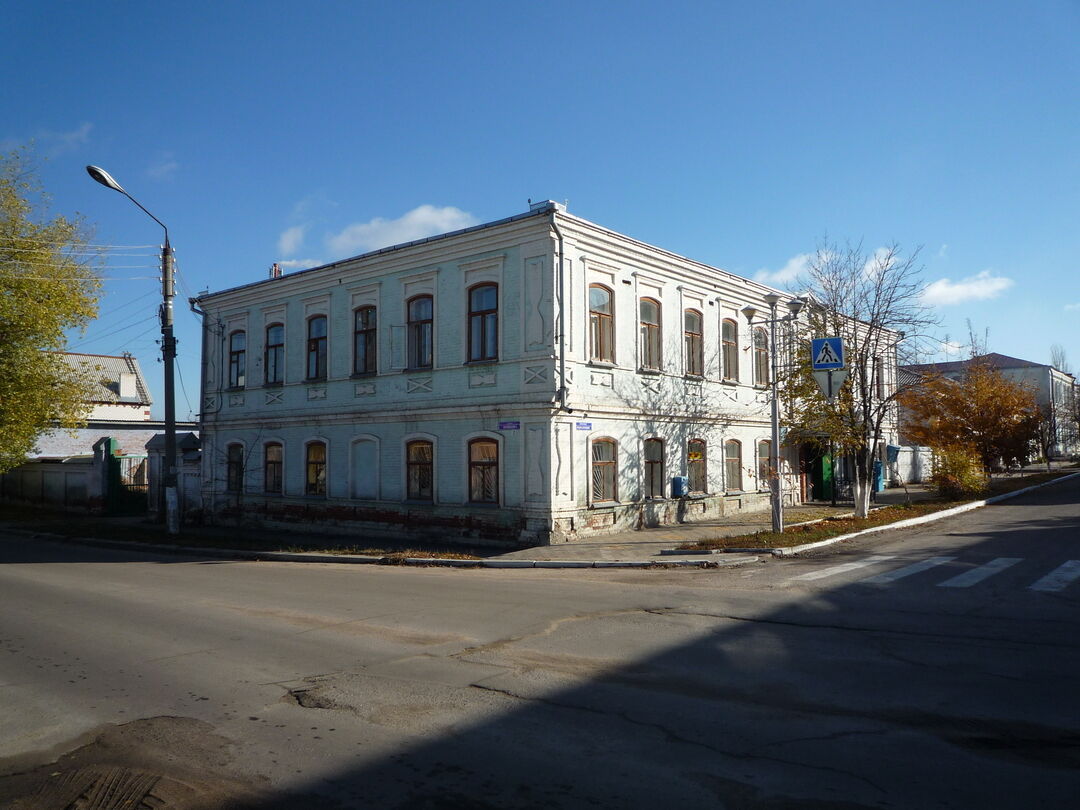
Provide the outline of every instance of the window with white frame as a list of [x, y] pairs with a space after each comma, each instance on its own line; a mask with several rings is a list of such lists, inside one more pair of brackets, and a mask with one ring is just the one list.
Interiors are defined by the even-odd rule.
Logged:
[[590, 359], [595, 361], [614, 362], [614, 348], [613, 303], [611, 290], [602, 285], [592, 284], [589, 289], [590, 345]]
[[645, 498], [663, 498], [665, 490], [664, 479], [664, 441], [658, 438], [645, 439], [644, 449]]
[[698, 439], [691, 439], [687, 445], [687, 463], [688, 485], [689, 491], [693, 493], [703, 493], [707, 492], [706, 441]]
[[492, 283], [486, 283], [472, 287], [469, 291], [468, 342], [468, 358], [470, 362], [492, 360], [498, 358], [498, 286]]
[[643, 298], [639, 301], [641, 368], [658, 371], [661, 367], [662, 342], [661, 337], [661, 306], [659, 302], [650, 298]]
[[703, 343], [703, 334], [702, 330], [703, 318], [700, 311], [693, 309], [685, 309], [684, 314], [684, 328], [685, 374], [692, 376], [702, 376], [704, 366]]
[[420, 295], [412, 298], [407, 302], [408, 326], [408, 367], [412, 369], [428, 369], [433, 367], [433, 295]]
[[603, 438], [593, 440], [591, 448], [591, 501], [596, 502], [616, 501], [617, 497], [616, 477], [617, 473], [617, 449], [615, 441], [611, 439]]
[[738, 440], [729, 440], [724, 443], [725, 481], [725, 490], [729, 492], [738, 492], [743, 490], [742, 473], [742, 446]]
[[281, 443], [271, 442], [264, 445], [264, 492], [268, 494], [283, 494], [283, 447]]
[[730, 381], [737, 381], [739, 377], [738, 360], [738, 326], [736, 320], [726, 319], [722, 323], [722, 345], [723, 379]]
[[229, 339], [229, 388], [241, 388], [245, 386], [246, 378], [246, 332], [242, 330], [231, 332]]
[[267, 325], [265, 332], [264, 367], [264, 382], [268, 385], [278, 385], [283, 383], [284, 377], [284, 326], [280, 322]]
[[468, 442], [468, 465], [469, 499], [472, 503], [497, 504], [499, 499], [498, 488], [498, 441], [488, 438], [479, 438]]
[[433, 502], [433, 493], [434, 471], [433, 467], [434, 457], [433, 442], [425, 440], [416, 440], [406, 443], [406, 465], [407, 491], [406, 496], [408, 500]]

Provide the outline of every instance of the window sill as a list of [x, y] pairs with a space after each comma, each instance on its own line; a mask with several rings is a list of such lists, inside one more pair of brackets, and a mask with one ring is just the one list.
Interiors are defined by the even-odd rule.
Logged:
[[703, 382], [705, 378], [703, 374], [696, 374], [688, 373], [684, 374], [684, 378], [688, 381], [699, 382]]
[[719, 380], [720, 384], [730, 386], [737, 386], [740, 384], [738, 380], [729, 378], [724, 378]]
[[490, 359], [469, 360], [462, 364], [465, 366], [477, 366], [494, 365], [499, 363], [499, 358], [488, 358]]
[[595, 359], [590, 359], [587, 364], [587, 365], [600, 368], [613, 369], [618, 367], [614, 362]]
[[609, 509], [622, 505], [619, 501], [610, 500], [608, 501], [602, 501], [590, 503], [588, 509]]
[[404, 499], [402, 502], [403, 505], [412, 506], [434, 506], [435, 504], [434, 500], [414, 499]]
[[284, 386], [284, 381], [274, 381], [272, 382], [264, 382], [262, 385], [263, 388], [280, 388]]
[[638, 373], [653, 376], [659, 376], [663, 374], [663, 370], [658, 368], [644, 367], [638, 368]]
[[241, 392], [246, 390], [246, 386], [240, 385], [236, 386], [229, 386], [224, 389], [225, 393], [230, 393]]
[[378, 372], [376, 371], [366, 371], [364, 372], [355, 372], [350, 375], [350, 379], [354, 379], [369, 378], [377, 376]]
[[401, 373], [407, 374], [426, 373], [434, 372], [434, 366], [427, 366], [425, 367], [407, 367], [401, 370]]
[[470, 508], [491, 509], [500, 509], [501, 504], [493, 502], [470, 502], [472, 501], [463, 503], [463, 506]]
[[326, 383], [329, 379], [326, 377], [319, 377], [317, 378], [306, 378], [302, 381], [304, 385], [305, 384], [319, 384]]

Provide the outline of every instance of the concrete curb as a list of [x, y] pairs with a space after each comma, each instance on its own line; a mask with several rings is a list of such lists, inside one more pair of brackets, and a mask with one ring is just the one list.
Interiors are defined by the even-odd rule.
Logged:
[[803, 552], [828, 546], [864, 535], [925, 524], [1003, 501], [1048, 486], [1054, 485], [1080, 476], [1079, 472], [1011, 492], [922, 516], [866, 529], [824, 540], [791, 547], [770, 549], [772, 556], [783, 558], [797, 555]]
[[[707, 568], [734, 567], [759, 561], [759, 556], [739, 557], [722, 561], [686, 559], [664, 560], [507, 560], [491, 559], [483, 560], [413, 557], [404, 558], [310, 552], [284, 552], [210, 548], [167, 544], [154, 544], [86, 537], [71, 537], [8, 527], [0, 527], [0, 532], [59, 542], [107, 548], [236, 560], [384, 565], [401, 565], [413, 567], [434, 567], [512, 569], [646, 568]], [[760, 554], [769, 550], [755, 549], [755, 553]]]

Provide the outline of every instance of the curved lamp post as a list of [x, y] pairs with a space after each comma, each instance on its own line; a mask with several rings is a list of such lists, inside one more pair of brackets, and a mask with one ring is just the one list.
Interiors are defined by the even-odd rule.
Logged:
[[165, 468], [163, 477], [166, 524], [168, 534], [179, 534], [179, 524], [177, 486], [175, 402], [174, 379], [174, 362], [176, 355], [176, 340], [173, 333], [173, 320], [174, 276], [173, 253], [170, 243], [167, 226], [130, 195], [106, 170], [90, 165], [85, 168], [92, 179], [103, 185], [124, 195], [163, 228], [165, 236], [162, 252], [162, 289], [163, 303], [160, 310], [164, 375], [165, 421]]
[[[783, 484], [779, 458], [780, 443], [779, 402], [777, 392], [777, 323], [794, 321], [806, 302], [801, 298], [793, 298], [786, 303], [791, 314], [777, 318], [777, 308], [781, 295], [770, 293], [763, 297], [770, 309], [770, 318], [759, 320], [755, 323], [770, 325], [770, 363], [771, 421], [770, 464], [773, 474], [770, 478], [770, 495], [772, 518], [772, 532], [781, 533], [784, 527], [783, 516]], [[752, 306], [745, 306], [741, 311], [752, 326], [758, 310]]]

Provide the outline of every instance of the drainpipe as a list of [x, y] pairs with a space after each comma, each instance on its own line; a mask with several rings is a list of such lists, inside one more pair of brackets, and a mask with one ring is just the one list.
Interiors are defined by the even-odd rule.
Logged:
[[566, 318], [564, 249], [565, 245], [564, 237], [557, 223], [557, 208], [553, 207], [551, 214], [551, 226], [558, 239], [559, 262], [558, 279], [559, 316], [559, 365], [560, 385], [557, 395], [559, 403], [559, 410], [569, 413], [573, 410], [567, 406], [566, 363], [565, 351]]

